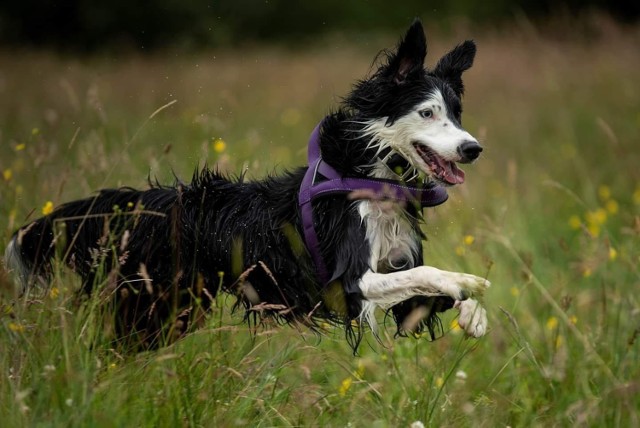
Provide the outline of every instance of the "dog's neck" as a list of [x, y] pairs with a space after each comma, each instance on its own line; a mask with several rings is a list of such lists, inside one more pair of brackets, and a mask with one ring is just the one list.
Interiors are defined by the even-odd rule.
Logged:
[[349, 194], [352, 199], [362, 199], [383, 200], [401, 203], [411, 203], [420, 207], [436, 206], [446, 201], [448, 197], [446, 190], [439, 186], [421, 187], [409, 186], [405, 183], [395, 180], [387, 180], [370, 176], [361, 178], [346, 175], [324, 160], [322, 149], [328, 146], [321, 143], [328, 138], [334, 138], [323, 134], [325, 122], [332, 116], [328, 116], [324, 121], [315, 128], [310, 137], [308, 148], [308, 168], [301, 184], [298, 196], [302, 223], [307, 248], [315, 264], [320, 280], [324, 286], [330, 281], [331, 275], [325, 264], [320, 251], [319, 240], [315, 230], [313, 218], [314, 214], [312, 201], [319, 198], [339, 194]]
[[342, 176], [359, 177], [383, 178], [392, 179], [388, 174], [380, 175], [383, 171], [377, 171], [376, 161], [378, 157], [377, 148], [370, 144], [371, 140], [363, 131], [366, 125], [364, 121], [346, 110], [341, 109], [325, 117], [322, 122], [320, 132], [321, 138], [318, 143], [321, 151], [323, 160], [329, 164]]

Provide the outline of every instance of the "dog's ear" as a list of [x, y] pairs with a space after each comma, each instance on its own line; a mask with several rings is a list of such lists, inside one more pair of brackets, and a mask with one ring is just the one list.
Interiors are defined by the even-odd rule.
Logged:
[[388, 75], [393, 77], [394, 82], [398, 84], [403, 84], [409, 74], [419, 69], [423, 69], [423, 65], [427, 51], [426, 39], [423, 27], [419, 19], [415, 19], [397, 48], [396, 53], [390, 56], [387, 71]]
[[472, 66], [476, 53], [476, 46], [473, 41], [467, 40], [456, 47], [440, 59], [432, 73], [433, 75], [446, 81], [459, 96], [463, 95], [464, 89], [462, 78], [462, 73]]

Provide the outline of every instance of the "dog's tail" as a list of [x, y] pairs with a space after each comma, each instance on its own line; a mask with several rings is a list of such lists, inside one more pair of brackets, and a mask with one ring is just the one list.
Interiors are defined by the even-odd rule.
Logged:
[[17, 232], [12, 238], [5, 250], [4, 261], [6, 270], [12, 273], [21, 292], [25, 291], [27, 287], [30, 270], [30, 268], [27, 262], [23, 257], [20, 250], [20, 245], [18, 242]]
[[24, 293], [33, 285], [49, 279], [51, 262], [55, 254], [53, 230], [53, 219], [49, 216], [45, 216], [18, 230], [12, 237], [5, 250], [4, 259], [5, 268], [12, 274], [16, 281], [20, 294]]

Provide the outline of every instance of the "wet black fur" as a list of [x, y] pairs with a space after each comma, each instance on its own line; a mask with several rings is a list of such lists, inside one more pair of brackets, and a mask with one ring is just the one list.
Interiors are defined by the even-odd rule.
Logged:
[[[178, 183], [169, 187], [153, 185], [147, 191], [128, 188], [102, 190], [96, 196], [62, 205], [52, 213], [24, 227], [15, 234], [20, 258], [30, 272], [28, 282], [51, 275], [52, 261], [56, 255], [82, 277], [85, 292], [98, 288], [112, 292], [118, 337], [143, 348], [154, 347], [186, 332], [200, 309], [208, 309], [219, 290], [237, 295], [247, 314], [270, 314], [285, 322], [301, 321], [312, 326], [318, 318], [344, 323], [351, 344], [356, 348], [361, 336], [353, 330], [351, 321], [360, 315], [362, 299], [358, 284], [368, 267], [370, 256], [364, 227], [354, 202], [343, 196], [330, 196], [314, 203], [315, 225], [325, 263], [332, 273], [332, 282], [327, 288], [320, 284], [304, 242], [297, 196], [306, 167], [259, 181], [229, 178], [207, 168], [197, 172], [189, 184]], [[362, 121], [386, 116], [391, 124], [423, 99], [434, 88], [439, 88], [460, 121], [461, 73], [471, 66], [475, 50], [474, 42], [465, 42], [443, 58], [432, 72], [424, 69], [426, 43], [421, 24], [415, 21], [395, 53], [387, 54], [386, 60], [370, 78], [359, 82], [337, 111], [326, 117], [321, 132], [321, 148], [324, 159], [345, 176], [367, 176], [374, 153], [360, 133]], [[451, 298], [416, 297], [393, 307], [391, 313], [400, 333], [403, 320], [419, 305], [429, 309], [416, 331], [426, 329], [434, 337], [439, 325], [436, 313], [452, 308]], [[418, 237], [420, 213], [410, 205], [407, 209]], [[413, 262], [416, 267], [423, 263], [421, 250]]]

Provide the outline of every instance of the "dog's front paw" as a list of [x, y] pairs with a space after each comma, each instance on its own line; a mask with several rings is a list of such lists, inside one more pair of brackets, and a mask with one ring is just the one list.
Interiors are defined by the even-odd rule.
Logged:
[[417, 281], [425, 283], [426, 286], [433, 290], [433, 294], [439, 293], [450, 296], [455, 300], [466, 300], [473, 296], [482, 295], [490, 285], [489, 281], [483, 278], [470, 274], [446, 271], [431, 267], [423, 266], [417, 269], [419, 279]]
[[486, 290], [490, 287], [491, 283], [487, 279], [470, 274], [462, 273], [453, 273], [458, 276], [457, 285], [462, 289], [463, 297], [461, 300], [467, 299], [473, 296], [483, 295]]
[[480, 303], [473, 299], [461, 300], [455, 302], [454, 307], [460, 311], [458, 322], [459, 326], [464, 330], [467, 335], [477, 338], [483, 336], [487, 331], [488, 322], [487, 318], [486, 311], [480, 304]]

